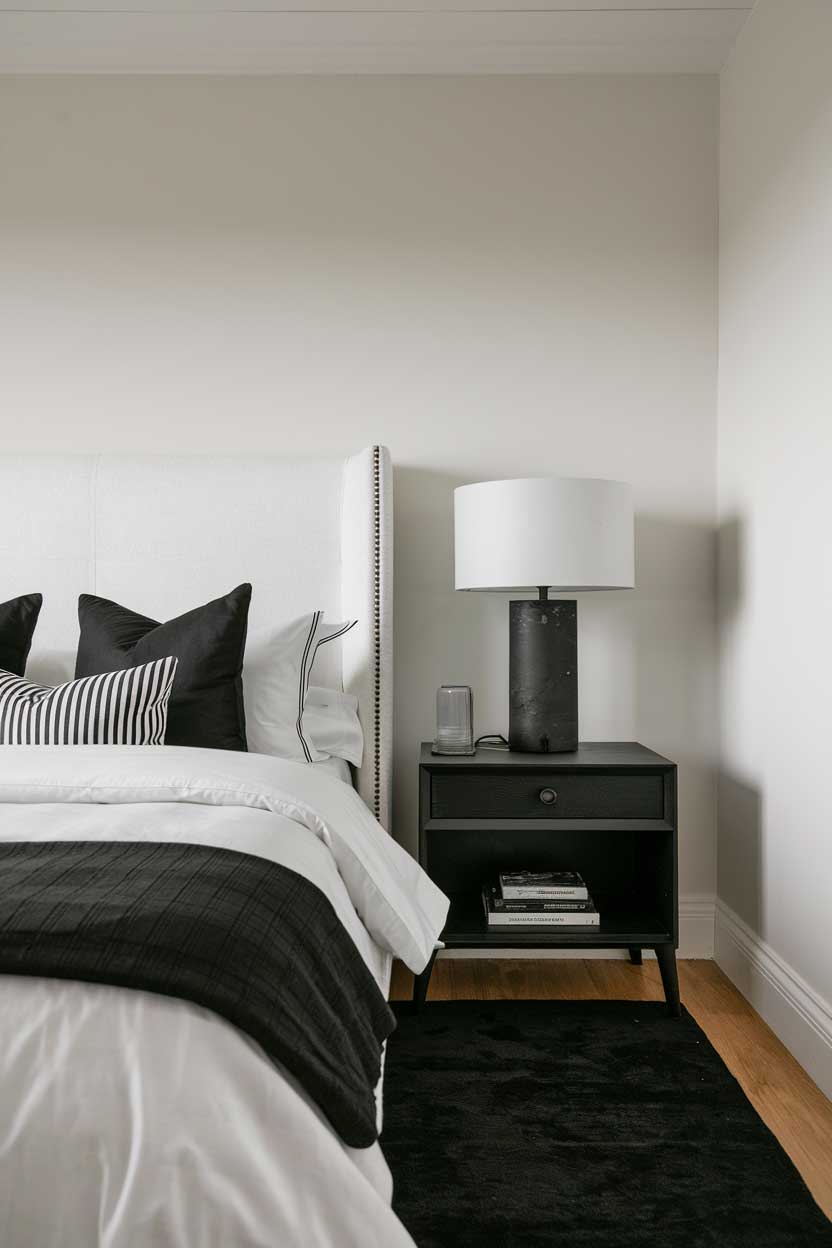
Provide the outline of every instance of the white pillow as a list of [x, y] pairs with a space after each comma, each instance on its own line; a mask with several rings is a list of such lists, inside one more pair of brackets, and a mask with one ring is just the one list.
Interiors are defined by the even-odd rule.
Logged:
[[247, 743], [250, 752], [308, 761], [319, 761], [322, 757], [304, 730], [303, 714], [310, 674], [318, 647], [339, 637], [353, 627], [355, 620], [327, 625], [321, 611], [314, 611], [297, 618], [278, 628], [248, 638], [243, 671]]
[[358, 699], [353, 695], [340, 691], [311, 685], [308, 690], [303, 717], [304, 736], [311, 742], [315, 750], [323, 756], [343, 759], [357, 767], [361, 766], [363, 754], [363, 732], [358, 713]]

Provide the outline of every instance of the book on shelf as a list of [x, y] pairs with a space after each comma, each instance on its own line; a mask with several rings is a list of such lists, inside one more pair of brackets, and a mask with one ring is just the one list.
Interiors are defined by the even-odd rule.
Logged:
[[577, 900], [585, 901], [589, 899], [588, 888], [578, 872], [540, 872], [522, 871], [520, 872], [500, 872], [499, 879], [501, 895], [506, 900], [551, 899]]
[[600, 923], [600, 916], [596, 909], [566, 910], [561, 908], [556, 910], [546, 909], [525, 910], [521, 911], [494, 908], [492, 894], [493, 890], [486, 886], [482, 893], [483, 903], [488, 927], [509, 926], [522, 927], [570, 927], [597, 928]]
[[592, 899], [580, 900], [554, 898], [505, 899], [501, 894], [500, 888], [496, 886], [486, 886], [490, 908], [496, 912], [503, 913], [578, 912], [595, 910]]

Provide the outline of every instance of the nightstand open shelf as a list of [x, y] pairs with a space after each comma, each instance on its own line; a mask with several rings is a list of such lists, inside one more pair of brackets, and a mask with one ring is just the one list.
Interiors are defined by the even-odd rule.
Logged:
[[641, 947], [672, 941], [672, 934], [656, 914], [634, 911], [622, 913], [607, 909], [599, 902], [601, 920], [599, 928], [539, 928], [532, 931], [511, 926], [491, 927], [487, 925], [481, 900], [465, 894], [451, 897], [451, 908], [442, 939], [447, 948], [525, 948], [546, 946], [555, 936], [557, 945], [582, 948]]
[[[533, 755], [480, 750], [469, 758], [431, 755], [430, 745], [423, 746], [420, 767], [420, 863], [452, 902], [442, 940], [448, 949], [626, 948], [637, 962], [643, 948], [655, 949], [671, 1013], [679, 1010], [675, 955], [678, 938], [676, 768], [672, 762], [636, 743], [588, 743], [569, 754]], [[578, 870], [585, 879], [602, 919], [598, 928], [487, 926], [481, 898], [482, 885], [495, 884], [500, 870]], [[416, 1001], [424, 1001], [431, 969], [417, 978]]]

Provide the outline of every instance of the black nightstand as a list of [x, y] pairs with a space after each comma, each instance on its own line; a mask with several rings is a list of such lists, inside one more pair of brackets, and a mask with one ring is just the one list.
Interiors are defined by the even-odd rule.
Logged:
[[[420, 764], [419, 860], [427, 873], [452, 901], [442, 940], [447, 948], [628, 948], [632, 960], [640, 964], [644, 947], [656, 951], [669, 1012], [677, 1016], [680, 1011], [675, 951], [678, 943], [676, 764], [635, 742], [588, 742], [569, 753], [543, 755], [480, 750], [470, 757], [432, 755], [429, 742], [422, 745]], [[482, 885], [495, 883], [500, 869], [577, 870], [583, 875], [601, 914], [600, 928], [543, 930], [488, 929], [481, 900]], [[414, 998], [418, 1005], [424, 1003], [434, 960], [415, 981]]]

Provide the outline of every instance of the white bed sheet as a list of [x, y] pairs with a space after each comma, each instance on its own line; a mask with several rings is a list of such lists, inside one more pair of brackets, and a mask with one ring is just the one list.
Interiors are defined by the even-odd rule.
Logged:
[[[390, 1208], [392, 1180], [378, 1144], [360, 1151], [346, 1147], [292, 1077], [274, 1066], [257, 1044], [216, 1014], [183, 1001], [117, 987], [2, 975], [0, 985], [0, 1238], [3, 1248], [275, 1248], [410, 1248], [412, 1241]], [[0, 752], [0, 840], [114, 839], [167, 840], [224, 845], [270, 858], [298, 871], [325, 892], [382, 990], [387, 990], [392, 955], [414, 958], [413, 940], [392, 923], [384, 905], [405, 909], [401, 891], [409, 893], [413, 910], [404, 918], [426, 941], [444, 919], [443, 898], [419, 879], [418, 868], [392, 844], [377, 841], [378, 826], [352, 789], [306, 764], [210, 751], [100, 747], [9, 747]]]

